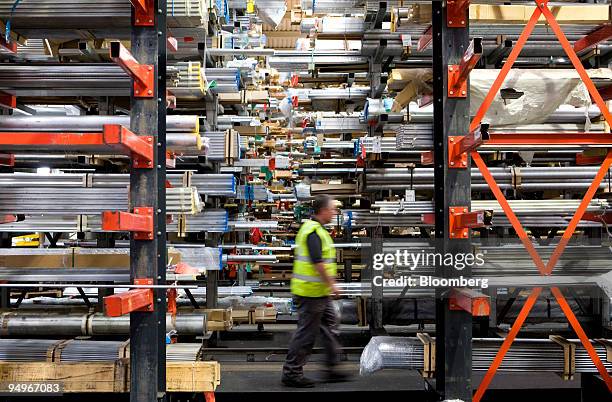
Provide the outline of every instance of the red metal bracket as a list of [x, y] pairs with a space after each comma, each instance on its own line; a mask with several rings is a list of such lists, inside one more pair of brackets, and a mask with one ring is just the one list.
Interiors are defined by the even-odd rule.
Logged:
[[17, 49], [18, 47], [16, 42], [15, 41], [9, 42], [8, 43], [4, 37], [5, 36], [0, 36], [0, 47], [1, 47], [8, 51], [12, 53], [17, 53]]
[[15, 109], [17, 105], [16, 96], [14, 95], [9, 94], [3, 91], [0, 91], [0, 106], [7, 107], [5, 108]]
[[104, 211], [102, 214], [102, 231], [112, 231], [133, 232], [133, 238], [137, 240], [151, 240], [154, 238], [153, 233], [154, 229], [153, 216], [153, 207], [134, 207], [134, 213], [119, 211]]
[[433, 28], [431, 24], [421, 35], [418, 41], [417, 46], [417, 51], [421, 52], [428, 48], [431, 45], [433, 36]]
[[133, 26], [154, 26], [155, 16], [154, 0], [130, 0], [135, 12], [134, 13], [134, 17]]
[[488, 131], [489, 125], [487, 124], [482, 124], [475, 130], [474, 130], [465, 136], [448, 136], [448, 168], [467, 168], [468, 153], [477, 148], [490, 138]]
[[481, 211], [469, 211], [468, 207], [462, 206], [453, 206], [449, 208], [449, 237], [452, 239], [465, 239], [469, 237], [469, 229], [474, 228], [483, 227], [491, 224], [492, 212], [483, 210]]
[[168, 36], [167, 39], [167, 48], [172, 52], [177, 52], [178, 50], [178, 40], [175, 38], [171, 36]]
[[595, 46], [599, 43], [606, 40], [612, 38], [612, 24], [606, 24], [599, 27], [592, 32], [588, 34], [584, 37], [574, 43], [574, 51], [578, 53]]
[[482, 38], [474, 38], [465, 52], [459, 65], [448, 65], [448, 97], [455, 98], [463, 98], [467, 97], [467, 87], [469, 74], [474, 68], [480, 59], [483, 51], [482, 42]]
[[[134, 312], [154, 312], [154, 296], [153, 289], [146, 289], [140, 288], [129, 290], [129, 291], [104, 297], [105, 316], [115, 317], [122, 316]], [[134, 279], [134, 285], [152, 285], [154, 280], [147, 278], [143, 279]]]
[[466, 288], [454, 288], [450, 290], [449, 303], [449, 310], [463, 310], [468, 312], [473, 316], [489, 316], [490, 312], [489, 296], [483, 294], [472, 289]]
[[0, 153], [0, 166], [6, 166], [13, 167], [15, 164], [15, 155], [11, 153]]
[[117, 125], [104, 125], [103, 138], [105, 144], [121, 144], [131, 154], [134, 168], [153, 168], [153, 136], [138, 136], [123, 126]]
[[468, 12], [470, 3], [469, 0], [447, 0], [446, 4], [447, 22], [447, 27], [461, 28], [465, 28], [468, 18]]
[[434, 155], [433, 151], [426, 151], [421, 153], [421, 164], [424, 165], [433, 165], [434, 163]]
[[130, 51], [121, 44], [121, 42], [115, 41], [110, 43], [110, 58], [124, 70], [133, 80], [134, 97], [143, 98], [152, 98], [155, 94], [155, 82], [154, 69], [153, 65], [140, 64], [133, 56]]

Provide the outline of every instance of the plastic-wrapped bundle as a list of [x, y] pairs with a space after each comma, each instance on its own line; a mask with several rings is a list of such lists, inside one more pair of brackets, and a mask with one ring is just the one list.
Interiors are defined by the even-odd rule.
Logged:
[[409, 338], [382, 336], [373, 337], [363, 350], [360, 360], [360, 375], [368, 375], [382, 369], [392, 368], [411, 369], [423, 369], [423, 345], [417, 338]]

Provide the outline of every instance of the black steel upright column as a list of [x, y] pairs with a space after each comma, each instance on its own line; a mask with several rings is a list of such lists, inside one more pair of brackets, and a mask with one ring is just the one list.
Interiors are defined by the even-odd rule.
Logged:
[[[140, 135], [152, 135], [155, 146], [153, 167], [149, 169], [132, 169], [130, 184], [130, 208], [141, 206], [153, 206], [154, 214], [154, 240], [131, 240], [131, 279], [151, 278], [155, 284], [164, 284], [167, 258], [166, 243], [166, 205], [165, 201], [166, 153], [166, 0], [154, 0], [154, 26], [132, 26], [131, 49], [133, 57], [142, 64], [153, 65], [156, 76], [154, 96], [146, 98], [132, 96], [131, 111], [131, 130]], [[148, 402], [165, 399], [166, 376], [165, 371], [165, 335], [166, 295], [165, 289], [155, 289], [155, 297], [154, 312], [131, 312], [130, 317], [131, 402]], [[133, 8], [132, 21], [136, 19]]]
[[[433, 34], [434, 120], [434, 136], [435, 232], [438, 252], [449, 253], [470, 253], [470, 239], [449, 239], [449, 208], [453, 206], [469, 206], [471, 201], [469, 160], [466, 168], [457, 169], [448, 167], [448, 136], [468, 134], [469, 122], [469, 97], [459, 98], [449, 98], [447, 92], [447, 73], [448, 65], [458, 65], [469, 44], [468, 22], [463, 28], [447, 27], [446, 9], [440, 1], [434, 1], [432, 14]], [[471, 360], [472, 316], [466, 311], [449, 310], [448, 289], [438, 289], [436, 293], [436, 387], [445, 399], [460, 399], [464, 401], [472, 401], [471, 376]], [[458, 271], [451, 267], [437, 267], [436, 275], [440, 277], [471, 276], [470, 268], [466, 267], [463, 271]]]

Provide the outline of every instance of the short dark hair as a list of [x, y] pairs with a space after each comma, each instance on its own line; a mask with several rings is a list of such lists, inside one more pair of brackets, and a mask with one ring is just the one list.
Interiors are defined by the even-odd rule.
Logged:
[[312, 205], [314, 214], [318, 214], [321, 210], [321, 209], [329, 207], [333, 199], [328, 195], [325, 194], [315, 195]]

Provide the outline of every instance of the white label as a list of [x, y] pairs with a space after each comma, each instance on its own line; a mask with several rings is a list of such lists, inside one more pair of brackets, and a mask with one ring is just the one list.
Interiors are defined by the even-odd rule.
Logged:
[[380, 154], [382, 152], [381, 149], [381, 137], [377, 136], [375, 136], [374, 138], [373, 136], [372, 147], [372, 152], [376, 154]]
[[405, 192], [405, 201], [408, 202], [412, 202], [412, 203], [416, 201], [415, 190], [413, 189], [406, 189]]
[[411, 35], [403, 34], [401, 36], [402, 42], [402, 46], [405, 47], [411, 47]]

